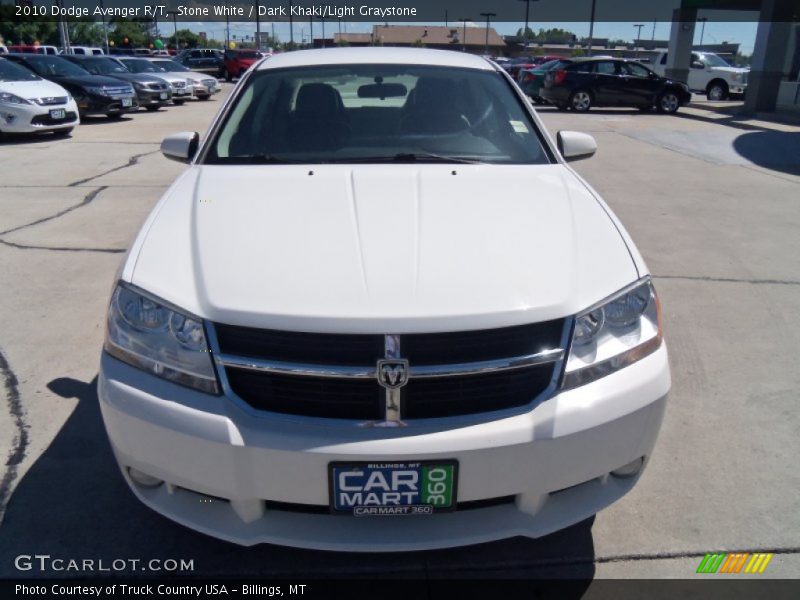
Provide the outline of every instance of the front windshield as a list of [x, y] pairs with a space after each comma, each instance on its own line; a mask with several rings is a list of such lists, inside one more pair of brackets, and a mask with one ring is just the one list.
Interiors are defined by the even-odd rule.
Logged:
[[703, 54], [702, 57], [704, 61], [710, 66], [715, 67], [730, 67], [731, 65], [718, 55], [712, 54]]
[[106, 75], [110, 75], [122, 73], [128, 73], [128, 70], [112, 59], [104, 58], [94, 58], [90, 59], [82, 60], [79, 64], [93, 74]]
[[44, 77], [49, 77], [53, 76], [62, 77], [82, 77], [87, 75], [88, 71], [78, 66], [63, 58], [49, 55], [43, 55], [41, 56], [35, 56], [27, 57], [26, 60], [37, 73]]
[[496, 71], [413, 65], [334, 65], [302, 68], [270, 69], [254, 73], [236, 99], [211, 144], [205, 162], [217, 164], [361, 162], [478, 162], [520, 164], [541, 164], [550, 162], [535, 123], [503, 77]]
[[163, 69], [167, 72], [175, 72], [190, 71], [190, 69], [181, 64], [171, 60], [155, 60], [157, 61], [152, 61], [156, 66]]
[[123, 63], [128, 70], [133, 73], [157, 73], [164, 72], [163, 70], [153, 64], [149, 61], [142, 59], [124, 59]]
[[15, 81], [27, 81], [40, 80], [41, 78], [29, 70], [10, 61], [0, 58], [0, 81], [10, 82]]

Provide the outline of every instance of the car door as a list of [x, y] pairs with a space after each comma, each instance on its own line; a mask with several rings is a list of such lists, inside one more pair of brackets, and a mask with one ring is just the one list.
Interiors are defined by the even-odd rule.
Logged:
[[616, 62], [611, 60], [602, 60], [594, 62], [593, 76], [592, 79], [593, 85], [594, 103], [597, 105], [610, 105], [619, 104], [621, 97], [621, 80]]
[[654, 104], [657, 95], [661, 88], [661, 80], [657, 75], [642, 65], [637, 63], [625, 62], [620, 62], [619, 65], [621, 71], [622, 85], [622, 102], [633, 105], [640, 106], [648, 106]]
[[693, 52], [691, 55], [688, 83], [690, 89], [699, 91], [700, 90], [705, 90], [709, 78], [706, 73], [706, 66], [698, 54]]

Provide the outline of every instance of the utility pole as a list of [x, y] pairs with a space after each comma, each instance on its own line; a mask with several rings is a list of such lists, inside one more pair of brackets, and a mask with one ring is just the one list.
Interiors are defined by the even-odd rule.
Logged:
[[702, 23], [701, 30], [700, 46], [702, 47], [703, 43], [705, 26], [706, 22], [708, 19], [705, 17], [701, 17], [696, 20]]
[[633, 27], [638, 29], [637, 30], [637, 35], [635, 49], [636, 47], [636, 55], [638, 59], [640, 55], [639, 46], [640, 45], [641, 29], [643, 28], [644, 24], [634, 24]]
[[322, 34], [322, 48], [325, 48], [325, 22], [324, 18], [321, 18]]
[[596, 0], [592, 0], [591, 8], [590, 23], [589, 38], [588, 43], [587, 56], [592, 56], [593, 34], [594, 22], [595, 18], [596, 6]]
[[259, 13], [260, 7], [260, 0], [255, 0], [256, 22], [256, 42], [255, 47], [257, 51], [261, 49], [260, 41], [261, 43], [260, 31], [261, 33], [260, 24], [260, 17]]
[[173, 41], [175, 46], [176, 52], [179, 50], [179, 45], [177, 35], [177, 22], [176, 18], [179, 11], [168, 11], [167, 14], [172, 16], [174, 29], [174, 39]]
[[292, 48], [294, 44], [293, 39], [293, 19], [292, 15], [293, 1], [291, 0], [289, 2], [289, 14], [290, 36], [290, 44]]
[[227, 12], [228, 5], [226, 0], [225, 5], [226, 12], [225, 10], [226, 24], [226, 36], [225, 49], [226, 51], [230, 49], [230, 24], [228, 10]]
[[313, 17], [309, 16], [310, 31], [309, 38], [309, 46], [313, 48]]
[[653, 27], [651, 41], [653, 41], [655, 40], [655, 36], [656, 30], [657, 19], [654, 19], [653, 23]]
[[472, 20], [473, 19], [465, 18], [461, 18], [463, 19], [458, 19], [458, 20], [463, 22], [463, 28], [462, 51], [466, 52], [467, 48], [466, 42], [466, 38], [467, 22], [471, 22]]
[[497, 13], [488, 12], [484, 13], [480, 13], [480, 15], [486, 18], [485, 45], [484, 55], [489, 56], [489, 33], [490, 21], [491, 17], [495, 17]]
[[102, 11], [103, 11], [103, 15], [101, 16], [102, 22], [103, 31], [104, 39], [104, 50], [107, 56], [110, 54], [109, 42], [108, 37], [108, 31], [107, 24], [105, 19], [105, 15], [104, 6], [103, 0], [100, 0], [99, 4]]

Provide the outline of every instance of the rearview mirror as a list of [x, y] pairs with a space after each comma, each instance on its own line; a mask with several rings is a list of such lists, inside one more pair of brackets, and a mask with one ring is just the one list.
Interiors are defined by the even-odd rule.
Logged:
[[183, 132], [167, 136], [162, 142], [161, 147], [161, 151], [164, 156], [169, 159], [184, 163], [189, 163], [194, 157], [198, 148], [200, 138], [198, 132]]
[[376, 84], [363, 85], [358, 88], [358, 98], [378, 98], [382, 100], [387, 98], [400, 97], [405, 97], [407, 94], [407, 86], [397, 83], [380, 83]]
[[570, 161], [579, 160], [591, 157], [596, 153], [597, 147], [597, 143], [593, 136], [584, 133], [572, 131], [559, 131], [557, 134], [557, 144], [559, 151], [565, 160]]

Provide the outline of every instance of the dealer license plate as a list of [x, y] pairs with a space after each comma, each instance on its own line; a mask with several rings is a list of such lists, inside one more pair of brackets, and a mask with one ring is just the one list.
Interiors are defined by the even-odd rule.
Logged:
[[66, 113], [65, 109], [50, 109], [49, 114], [51, 119], [57, 120], [66, 119]]
[[456, 504], [458, 462], [454, 460], [440, 460], [403, 463], [347, 463], [337, 462], [329, 464], [330, 506], [332, 513], [359, 516], [395, 516], [422, 515], [455, 510]]
[[161, 100], [165, 100], [168, 98], [168, 94], [166, 92], [162, 92], [161, 94], [160, 92], [160, 98]]
[[122, 101], [122, 106], [125, 108], [131, 107], [132, 105], [132, 99], [130, 98], [123, 98]]

